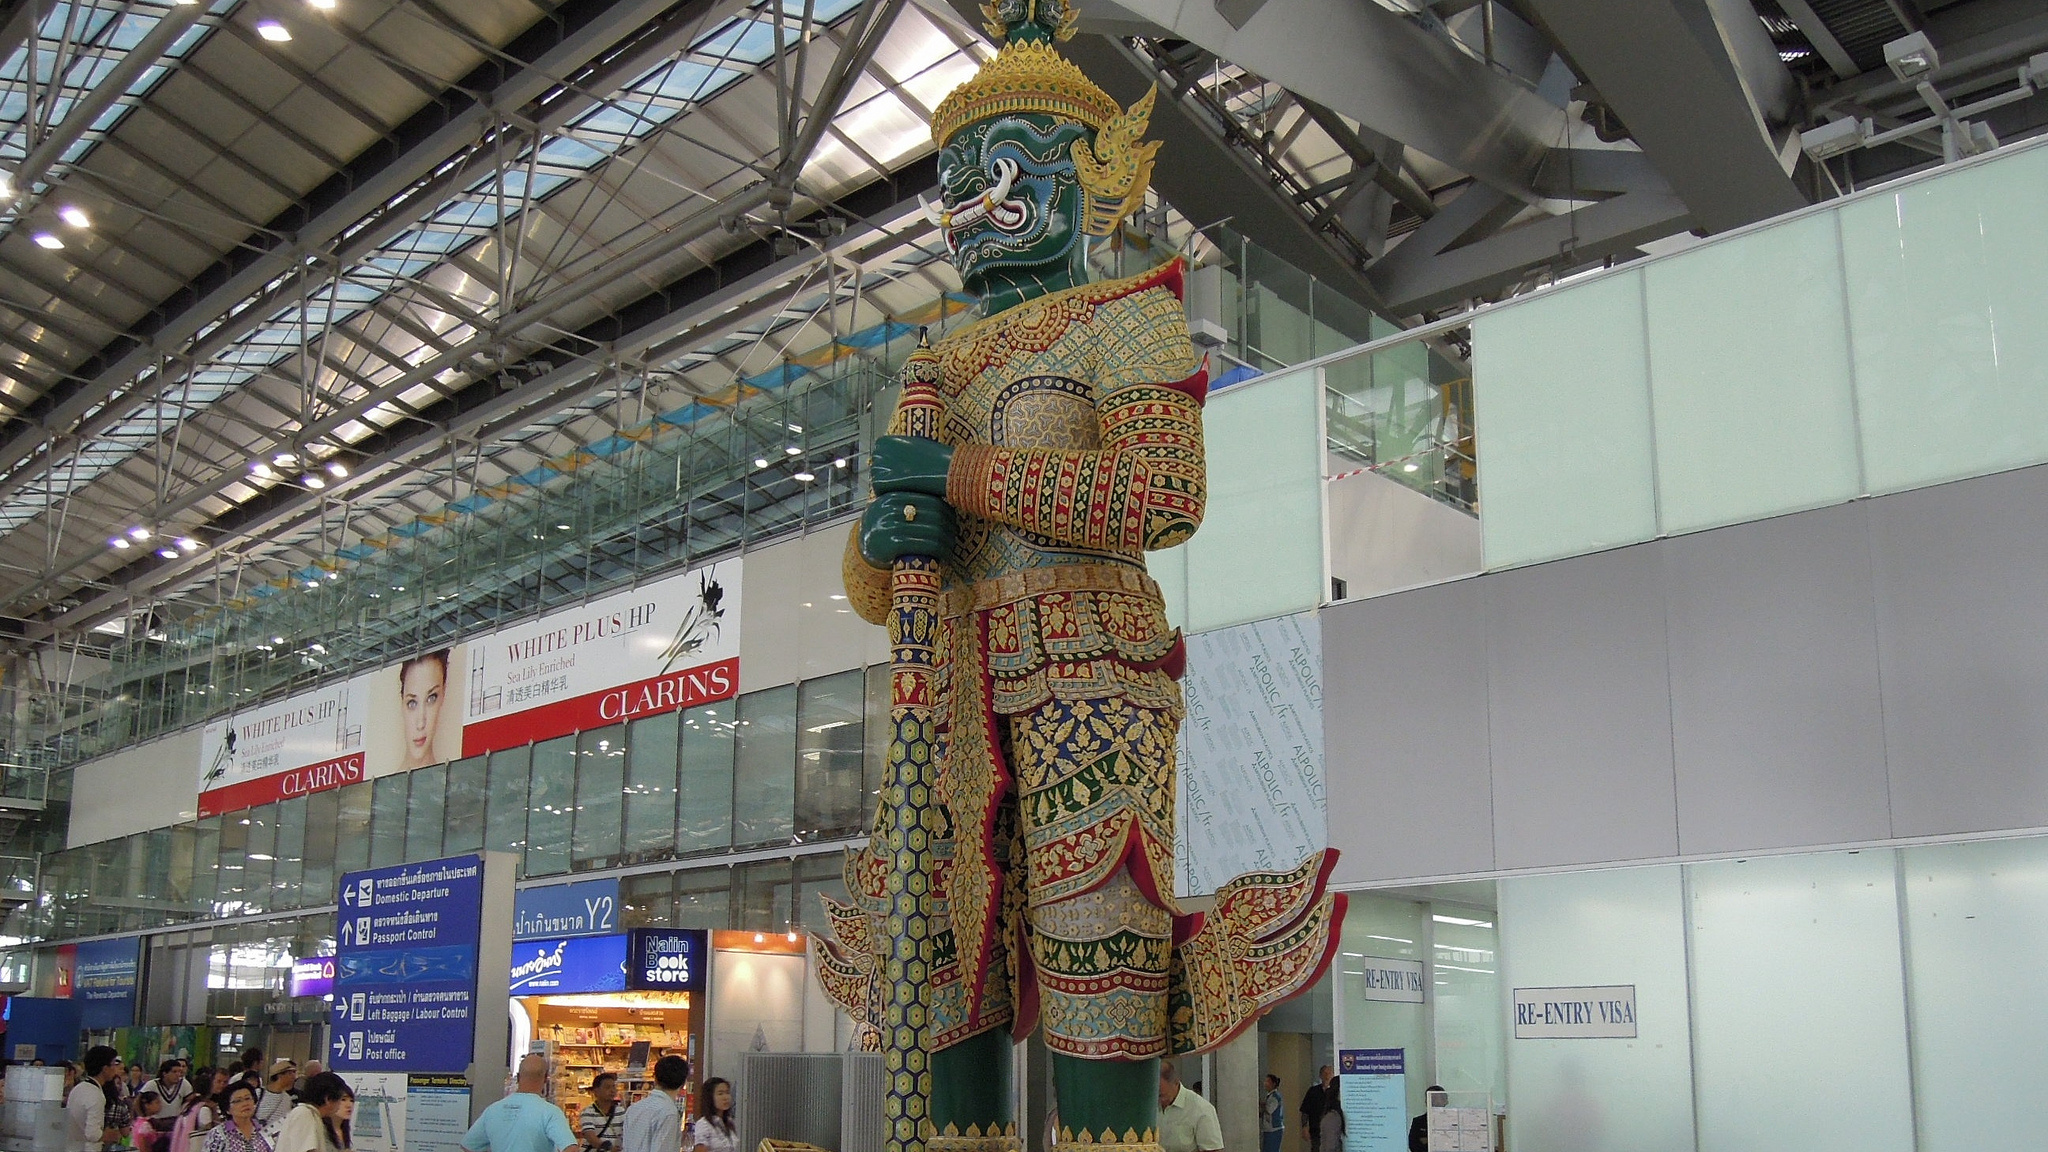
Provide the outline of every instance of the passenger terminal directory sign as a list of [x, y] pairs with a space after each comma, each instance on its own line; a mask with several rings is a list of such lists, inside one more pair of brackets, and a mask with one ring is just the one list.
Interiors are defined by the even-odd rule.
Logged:
[[483, 859], [473, 854], [415, 864], [346, 873], [338, 897], [336, 969], [330, 1067], [338, 1071], [403, 1072], [463, 1072], [470, 1066], [474, 1044], [479, 942], [483, 894]]

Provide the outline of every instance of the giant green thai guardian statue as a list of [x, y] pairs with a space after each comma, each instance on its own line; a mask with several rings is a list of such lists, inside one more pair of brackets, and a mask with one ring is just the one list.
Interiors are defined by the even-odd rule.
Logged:
[[870, 623], [889, 623], [896, 646], [891, 764], [870, 846], [848, 861], [852, 907], [830, 906], [836, 938], [816, 948], [825, 988], [889, 1055], [891, 1149], [1004, 1152], [1017, 1148], [1009, 1067], [1013, 1042], [1039, 1027], [1052, 1057], [1061, 1147], [1157, 1152], [1158, 1061], [1219, 1046], [1322, 974], [1332, 952], [1343, 903], [1322, 891], [1334, 854], [1318, 853], [1287, 872], [1241, 876], [1218, 892], [1212, 912], [1185, 914], [1173, 898], [1175, 763], [1184, 652], [1143, 554], [1185, 542], [1200, 526], [1207, 491], [1201, 416], [1207, 377], [1186, 333], [1179, 261], [1126, 280], [1087, 282], [1087, 247], [1143, 204], [1157, 145], [1142, 142], [1153, 96], [1124, 110], [1054, 49], [1076, 20], [1068, 0], [1005, 0], [985, 8], [1002, 51], [935, 111], [942, 201], [927, 207], [982, 318], [911, 357], [902, 404], [869, 461], [875, 497], [849, 541], [844, 567], [850, 603]]

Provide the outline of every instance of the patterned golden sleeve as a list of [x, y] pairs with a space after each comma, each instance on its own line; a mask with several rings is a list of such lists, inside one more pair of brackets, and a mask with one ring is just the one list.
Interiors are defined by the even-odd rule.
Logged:
[[1180, 299], [1166, 286], [1154, 286], [1102, 303], [1091, 323], [1094, 379], [1101, 448], [1094, 450], [1033, 449], [967, 445], [957, 447], [948, 474], [947, 499], [957, 510], [1021, 528], [1075, 547], [1117, 552], [1163, 549], [1184, 542], [1199, 527], [1207, 492], [1200, 408], [1207, 386], [1188, 336]]

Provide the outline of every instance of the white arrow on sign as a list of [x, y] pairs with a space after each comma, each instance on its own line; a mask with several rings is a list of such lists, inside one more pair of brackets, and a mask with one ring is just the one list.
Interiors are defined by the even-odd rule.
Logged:
[[348, 906], [353, 906], [355, 902], [355, 894], [353, 884], [343, 888], [341, 895], [342, 903]]
[[340, 926], [339, 935], [339, 943], [343, 946], [348, 946], [352, 944], [352, 936], [353, 920], [343, 920]]
[[346, 1046], [345, 1040], [337, 1040], [333, 1046], [334, 1052], [338, 1054], [344, 1051]]

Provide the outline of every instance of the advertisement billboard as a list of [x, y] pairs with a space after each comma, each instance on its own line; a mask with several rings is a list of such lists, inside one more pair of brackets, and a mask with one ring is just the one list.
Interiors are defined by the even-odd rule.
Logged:
[[510, 627], [471, 643], [461, 754], [469, 756], [726, 698], [738, 692], [741, 559], [732, 558]]
[[199, 816], [212, 816], [361, 782], [368, 779], [732, 697], [738, 689], [740, 558], [732, 558], [460, 643], [424, 652], [384, 668], [237, 713], [204, 727], [197, 782]]

